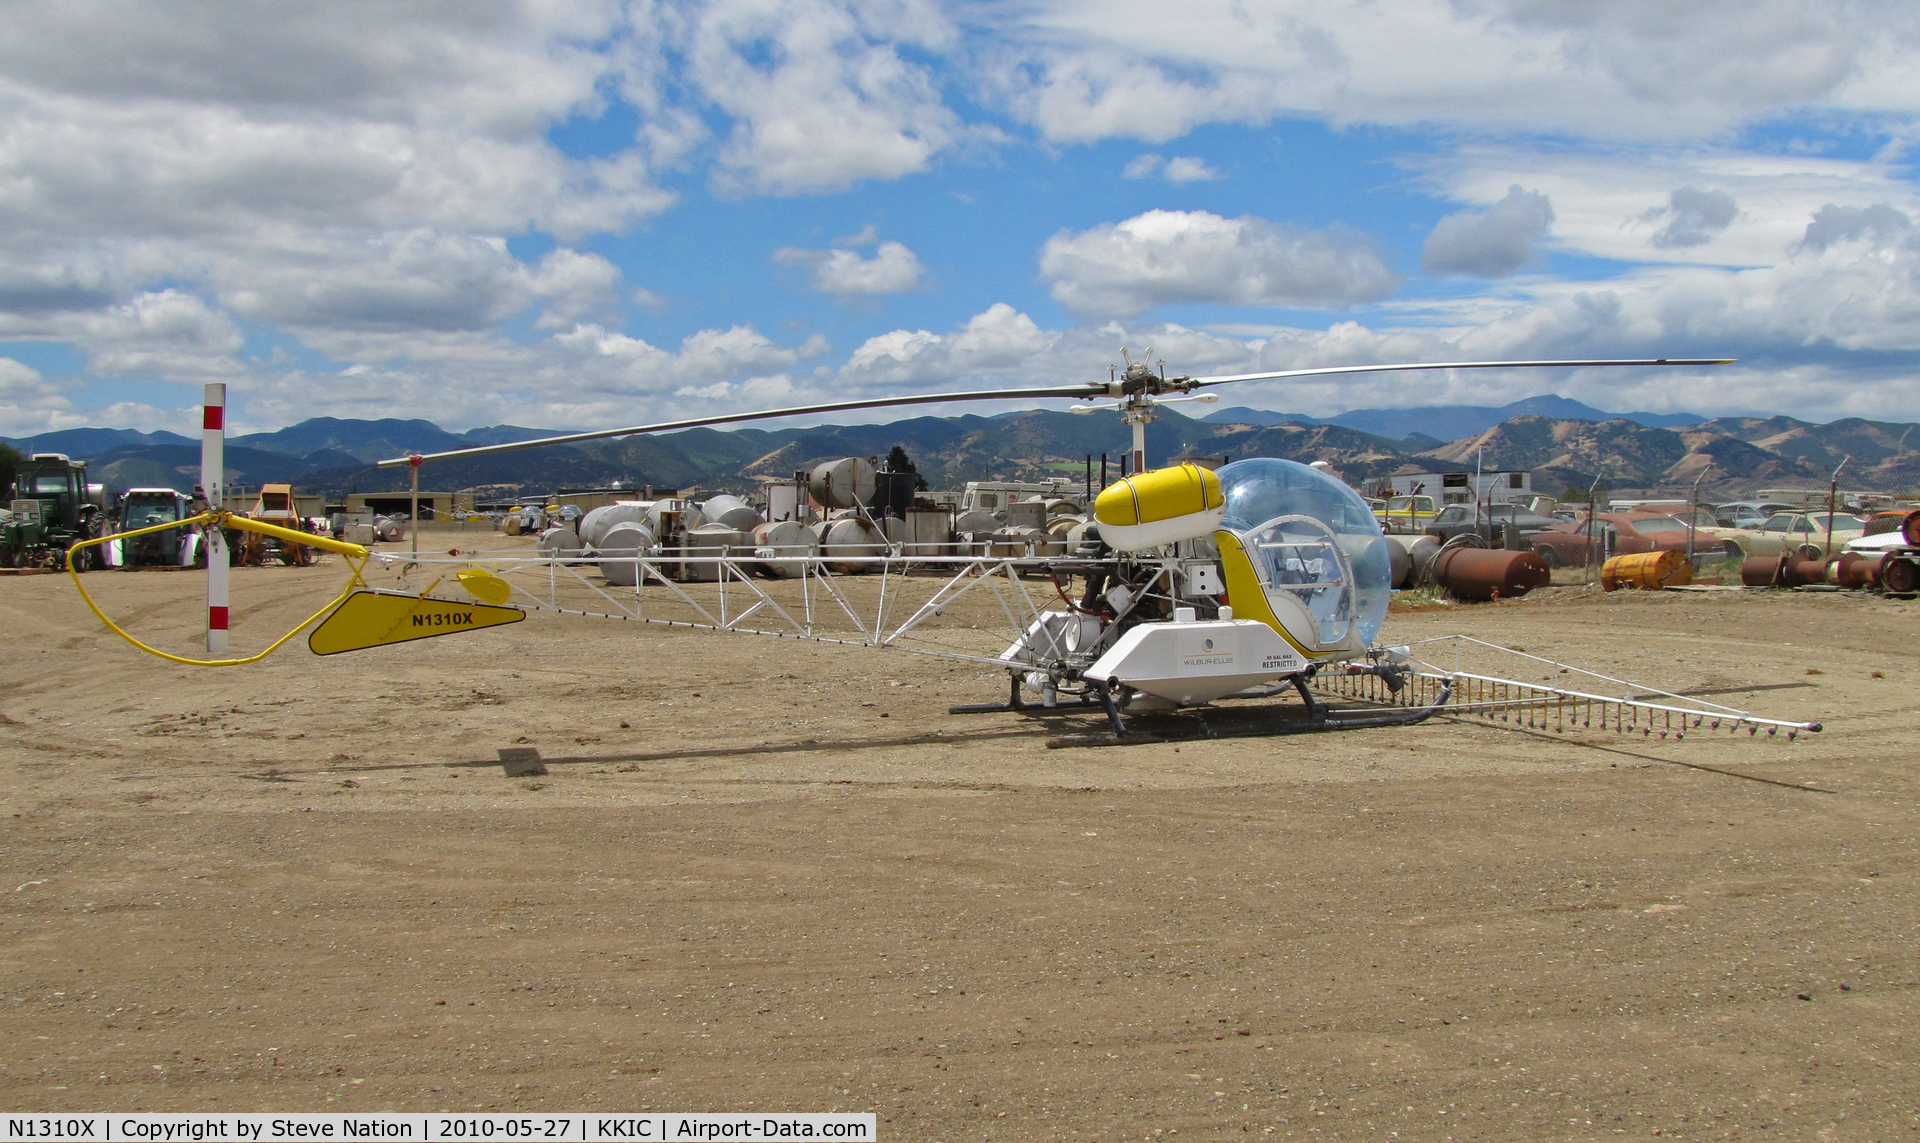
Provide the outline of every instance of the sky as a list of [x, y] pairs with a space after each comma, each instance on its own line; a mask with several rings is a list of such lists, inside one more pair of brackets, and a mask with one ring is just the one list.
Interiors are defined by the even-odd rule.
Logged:
[[[275, 0], [13, 0], [0, 33], [0, 435], [90, 426], [193, 431], [203, 384], [226, 382], [235, 431], [269, 430], [316, 416], [425, 418], [454, 431], [493, 423], [576, 430], [872, 396], [1089, 381], [1130, 352], [1192, 376], [1386, 361], [1738, 356], [1717, 368], [1392, 373], [1234, 385], [1222, 403], [1323, 416], [1354, 408], [1503, 402], [1554, 392], [1609, 410], [1920, 420], [1919, 6], [1900, 0], [1192, 0], [1176, 7], [1136, 0]], [[1006, 410], [938, 405], [898, 415]]]

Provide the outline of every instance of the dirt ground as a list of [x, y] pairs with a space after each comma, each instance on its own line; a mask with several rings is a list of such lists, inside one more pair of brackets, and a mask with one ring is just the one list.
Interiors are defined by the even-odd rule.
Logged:
[[[1886, 1140], [1920, 1131], [1920, 1022], [1916, 604], [1836, 595], [1546, 592], [1514, 603], [1394, 612], [1391, 641], [1460, 632], [1782, 717], [1826, 723], [1795, 741], [1698, 732], [1681, 741], [1452, 722], [1330, 735], [1049, 751], [1049, 736], [1098, 728], [1090, 716], [947, 715], [948, 703], [999, 699], [1005, 677], [962, 664], [841, 647], [540, 615], [506, 628], [321, 659], [296, 642], [256, 667], [206, 671], [142, 656], [87, 615], [64, 576], [0, 580], [7, 653], [0, 667], [0, 1103], [18, 1110], [877, 1110], [885, 1139], [944, 1140], [1286, 1137], [1371, 1140], [1676, 1138]], [[338, 589], [339, 567], [235, 571], [236, 640], [255, 647]], [[202, 612], [192, 572], [89, 576], [116, 611], [168, 646], [190, 646]], [[538, 747], [548, 776], [504, 778], [498, 750]]]

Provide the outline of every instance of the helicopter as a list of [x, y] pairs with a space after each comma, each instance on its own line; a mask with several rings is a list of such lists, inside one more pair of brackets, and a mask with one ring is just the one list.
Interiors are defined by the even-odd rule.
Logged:
[[[243, 658], [195, 660], [151, 648], [115, 626], [81, 588], [97, 615], [136, 646], [175, 661], [229, 666], [259, 660], [311, 623], [310, 650], [328, 654], [516, 622], [530, 610], [911, 652], [1007, 672], [1006, 702], [951, 706], [950, 713], [1086, 711], [1104, 719], [1105, 733], [1054, 738], [1051, 746], [1122, 744], [1178, 737], [1319, 732], [1414, 724], [1440, 714], [1678, 737], [1705, 729], [1796, 734], [1820, 725], [1769, 718], [1511, 651], [1464, 635], [1448, 637], [1455, 662], [1444, 664], [1446, 647], [1378, 644], [1390, 596], [1388, 544], [1370, 507], [1353, 489], [1321, 469], [1275, 458], [1242, 459], [1214, 471], [1189, 463], [1149, 468], [1144, 431], [1165, 404], [1218, 399], [1206, 389], [1249, 381], [1436, 369], [1711, 366], [1732, 358], [1429, 362], [1321, 367], [1214, 376], [1176, 375], [1125, 352], [1106, 380], [1069, 385], [901, 395], [706, 416], [385, 459], [380, 468], [408, 467], [416, 498], [421, 467], [439, 461], [708, 426], [867, 409], [965, 401], [1070, 399], [1072, 413], [1116, 412], [1132, 431], [1130, 474], [1100, 491], [1086, 537], [1066, 553], [973, 548], [954, 555], [911, 552], [884, 537], [853, 559], [802, 546], [690, 546], [670, 505], [618, 553], [559, 549], [523, 557], [476, 553], [420, 554], [392, 554], [303, 534], [300, 541], [343, 555], [351, 574], [343, 594], [265, 651]], [[977, 636], [939, 630], [937, 619], [984, 593], [996, 602], [1012, 638], [997, 654]], [[1300, 698], [1307, 717], [1218, 726], [1205, 713], [1227, 700], [1272, 697], [1290, 690]], [[211, 385], [202, 445], [207, 488], [218, 488], [225, 386]], [[225, 605], [224, 560], [209, 561], [209, 651], [224, 650]], [[211, 504], [184, 524], [273, 531]], [[821, 504], [861, 517], [863, 496], [837, 499], [830, 479], [814, 488]], [[630, 598], [580, 573], [623, 566]], [[1502, 670], [1468, 669], [1467, 654], [1524, 659]], [[392, 586], [374, 587], [365, 577], [374, 565], [395, 576]], [[1366, 704], [1359, 711], [1330, 708], [1329, 696]], [[598, 603], [561, 599], [563, 582]], [[1175, 723], [1143, 717], [1185, 715]]]

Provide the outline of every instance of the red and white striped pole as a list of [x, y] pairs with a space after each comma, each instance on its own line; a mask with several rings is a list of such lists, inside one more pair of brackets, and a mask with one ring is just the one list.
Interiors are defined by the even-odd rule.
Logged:
[[[217, 525], [205, 531], [208, 579], [207, 584], [208, 615], [206, 647], [209, 653], [220, 654], [227, 651], [229, 620], [229, 558], [223, 529]], [[201, 464], [201, 483], [210, 508], [217, 511], [221, 508], [224, 479], [224, 409], [226, 401], [226, 384], [217, 383], [204, 386]]]

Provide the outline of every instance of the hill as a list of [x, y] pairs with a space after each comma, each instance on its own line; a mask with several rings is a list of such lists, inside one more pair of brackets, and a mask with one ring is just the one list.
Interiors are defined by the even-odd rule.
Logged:
[[63, 453], [76, 458], [90, 458], [114, 448], [130, 446], [186, 445], [197, 444], [196, 440], [166, 431], [147, 433], [126, 429], [77, 428], [50, 432], [22, 438], [0, 438], [24, 454], [54, 452]]
[[[117, 490], [133, 487], [171, 487], [187, 492], [199, 479], [200, 448], [197, 443], [143, 447], [121, 446], [92, 458], [88, 478]], [[255, 485], [263, 483], [308, 482], [315, 466], [296, 456], [230, 444], [225, 450], [226, 479], [231, 483]]]
[[314, 418], [274, 432], [232, 437], [231, 445], [301, 456], [327, 449], [348, 454], [364, 463], [419, 452], [445, 451], [494, 441], [476, 441], [441, 429], [429, 421], [388, 419], [368, 421]]

